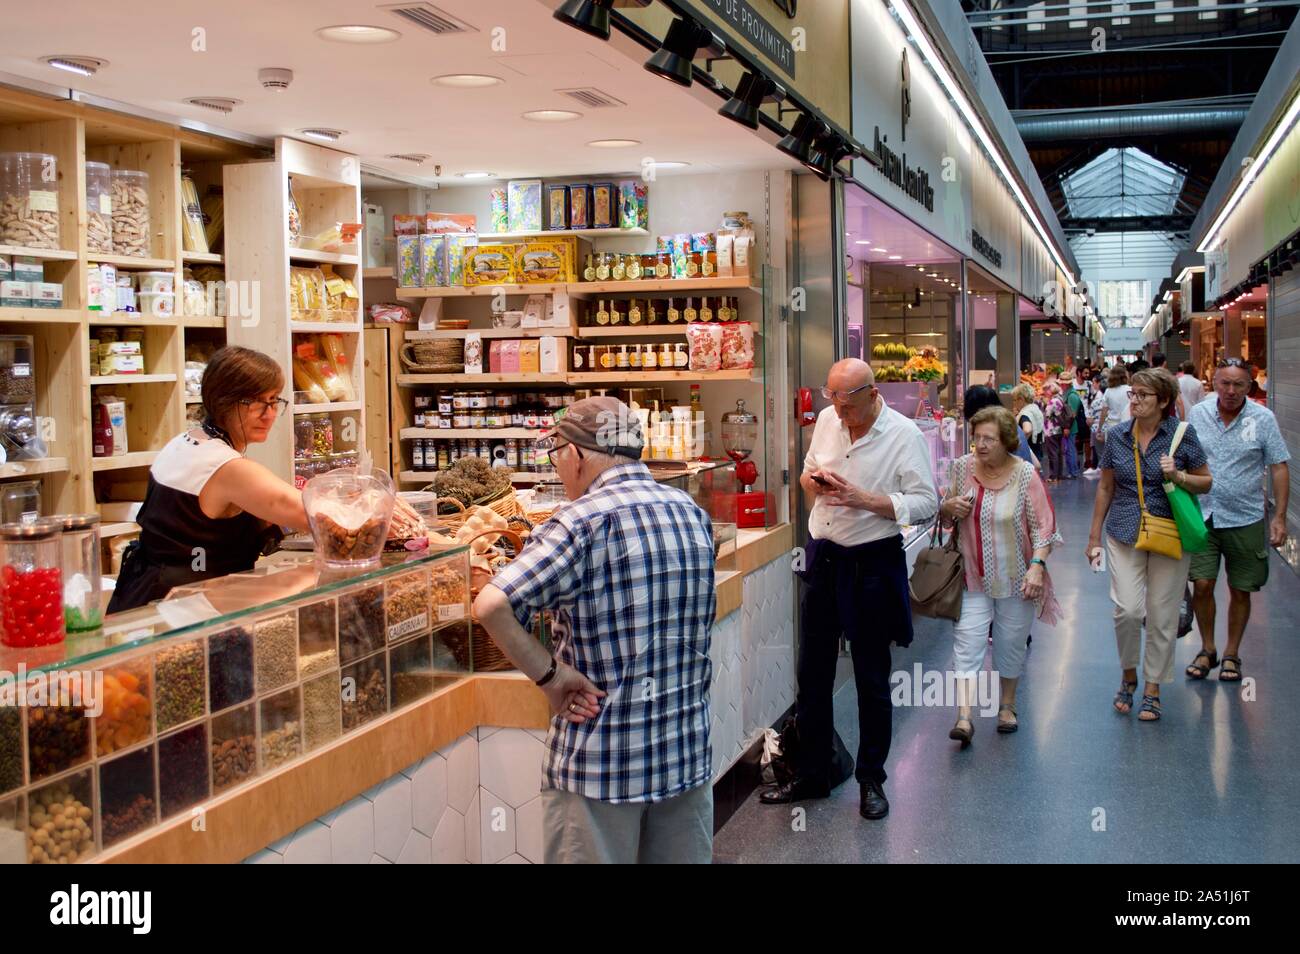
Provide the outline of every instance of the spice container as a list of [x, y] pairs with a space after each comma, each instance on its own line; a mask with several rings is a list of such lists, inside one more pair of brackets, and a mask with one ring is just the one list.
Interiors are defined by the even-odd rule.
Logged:
[[390, 644], [430, 630], [430, 587], [428, 571], [420, 571], [389, 580], [385, 584], [386, 634]]
[[113, 254], [111, 217], [112, 213], [111, 182], [111, 170], [107, 163], [88, 161], [84, 164], [86, 179], [87, 238], [88, 250], [92, 253]]
[[0, 525], [0, 644], [15, 647], [36, 647], [57, 644], [66, 637], [62, 606], [63, 593], [60, 560], [61, 525], [51, 520], [37, 520], [30, 523], [7, 523]]
[[54, 155], [35, 152], [0, 153], [0, 244], [56, 250], [60, 245], [59, 208], [57, 160]]
[[387, 689], [388, 679], [386, 654], [381, 652], [367, 658], [343, 670], [341, 674], [342, 722], [344, 732], [353, 730], [387, 713], [388, 709], [388, 698]]
[[62, 531], [61, 543], [63, 610], [66, 630], [70, 633], [98, 630], [102, 623], [102, 576], [100, 522], [100, 514], [69, 514], [51, 518], [61, 523]]
[[261, 767], [263, 771], [269, 771], [300, 757], [302, 749], [301, 692], [295, 687], [265, 699], [260, 702], [261, 742]]
[[159, 651], [155, 661], [155, 689], [157, 730], [161, 732], [203, 716], [206, 705], [206, 658], [202, 641], [196, 640]]
[[306, 678], [336, 668], [338, 661], [335, 601], [331, 599], [301, 606], [297, 612], [297, 625], [299, 637], [298, 649], [299, 653], [298, 668], [300, 678]]
[[259, 692], [266, 692], [278, 689], [295, 681], [298, 675], [298, 630], [296, 614], [291, 612], [261, 620], [254, 625], [256, 680]]
[[0, 796], [22, 786], [24, 778], [22, 711], [16, 706], [0, 706]]
[[340, 678], [338, 672], [331, 672], [305, 683], [302, 688], [303, 720], [304, 734], [303, 743], [304, 751], [309, 752], [338, 738], [341, 734], [341, 699]]
[[102, 713], [93, 720], [97, 756], [101, 757], [137, 744], [148, 738], [152, 731], [152, 667], [150, 657], [144, 656], [105, 671], [103, 677]]
[[34, 706], [27, 709], [27, 746], [30, 779], [34, 782], [62, 772], [90, 759], [90, 721], [83, 706]]
[[159, 739], [157, 744], [159, 773], [158, 783], [160, 798], [161, 818], [165, 820], [207, 799], [209, 795], [209, 760], [207, 724], [200, 723]]
[[252, 636], [243, 628], [237, 627], [210, 636], [208, 651], [209, 693], [211, 712], [216, 713], [245, 701], [253, 695], [254, 685], [254, 652]]
[[88, 769], [73, 776], [58, 780], [28, 795], [27, 832], [27, 859], [29, 864], [69, 864], [87, 860], [95, 854], [95, 821], [93, 813], [92, 774]]
[[157, 817], [153, 747], [149, 746], [99, 765], [99, 790], [101, 838], [105, 849], [155, 824]]
[[151, 245], [150, 216], [150, 186], [148, 173], [136, 170], [113, 170], [112, 175], [112, 235], [115, 254], [138, 257], [148, 257]]
[[36, 391], [33, 369], [33, 340], [32, 336], [16, 335], [0, 335], [0, 404], [15, 404], [28, 402], [34, 400]]
[[394, 709], [418, 700], [433, 693], [435, 676], [431, 668], [430, 640], [427, 635], [412, 639], [390, 650], [390, 696]]
[[341, 663], [346, 665], [383, 647], [385, 643], [385, 631], [384, 586], [380, 584], [339, 597], [339, 650]]
[[257, 775], [256, 714], [254, 705], [250, 704], [212, 718], [210, 744], [212, 785], [214, 795]]

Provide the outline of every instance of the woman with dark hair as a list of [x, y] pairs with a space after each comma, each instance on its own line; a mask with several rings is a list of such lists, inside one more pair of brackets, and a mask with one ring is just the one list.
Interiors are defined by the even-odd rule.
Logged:
[[308, 524], [300, 492], [260, 464], [243, 456], [250, 445], [265, 442], [273, 425], [289, 403], [279, 395], [285, 383], [282, 369], [266, 354], [240, 347], [223, 347], [212, 356], [202, 376], [203, 424], [172, 439], [160, 452], [150, 470], [145, 498], [137, 518], [142, 533], [127, 549], [108, 612], [119, 612], [160, 599], [176, 586], [251, 569], [268, 544], [278, 539], [280, 526], [307, 531]]
[[[990, 387], [982, 385], [975, 385], [966, 390], [963, 402], [963, 417], [969, 424], [980, 411], [987, 407], [1004, 407], [997, 391]], [[1039, 469], [1040, 465], [1025, 435], [1021, 433], [1017, 449], [1014, 451], [1014, 455], [1033, 465], [1035, 469]]]

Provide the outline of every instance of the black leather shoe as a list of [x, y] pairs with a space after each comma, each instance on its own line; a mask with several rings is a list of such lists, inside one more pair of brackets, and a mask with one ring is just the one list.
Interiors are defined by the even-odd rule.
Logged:
[[875, 782], [866, 782], [861, 784], [860, 813], [864, 818], [871, 820], [878, 820], [883, 818], [888, 814], [889, 804], [884, 794], [882, 784]]
[[818, 784], [807, 779], [798, 778], [760, 793], [760, 802], [767, 804], [783, 804], [810, 799], [828, 798], [831, 792], [826, 784]]

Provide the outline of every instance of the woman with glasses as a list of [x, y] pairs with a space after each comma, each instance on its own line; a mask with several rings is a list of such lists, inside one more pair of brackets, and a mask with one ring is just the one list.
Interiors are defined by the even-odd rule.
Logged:
[[218, 349], [206, 366], [201, 383], [204, 417], [201, 426], [179, 434], [161, 450], [151, 468], [145, 498], [136, 520], [141, 527], [140, 538], [128, 546], [108, 612], [127, 610], [164, 597], [173, 587], [251, 569], [269, 542], [278, 539], [280, 526], [308, 530], [301, 493], [261, 464], [243, 457], [249, 445], [265, 442], [288, 402], [279, 395], [285, 383], [282, 369], [266, 354], [240, 347]]
[[[1194, 494], [1208, 493], [1212, 485], [1207, 457], [1193, 428], [1189, 426], [1171, 457], [1170, 452], [1178, 423], [1174, 416], [1179, 392], [1175, 378], [1165, 369], [1148, 369], [1133, 374], [1129, 393], [1132, 419], [1109, 428], [1099, 464], [1101, 472], [1086, 555], [1096, 569], [1105, 566], [1109, 573], [1117, 647], [1122, 669], [1122, 682], [1112, 704], [1122, 715], [1132, 711], [1145, 617], [1146, 643], [1143, 661], [1144, 689], [1138, 718], [1149, 723], [1161, 718], [1160, 685], [1173, 679], [1173, 653], [1181, 604], [1187, 584], [1190, 554], [1184, 552], [1179, 560], [1137, 547], [1143, 508], [1153, 517], [1173, 518], [1162, 484], [1165, 480]], [[1103, 528], [1106, 535], [1103, 565]]]

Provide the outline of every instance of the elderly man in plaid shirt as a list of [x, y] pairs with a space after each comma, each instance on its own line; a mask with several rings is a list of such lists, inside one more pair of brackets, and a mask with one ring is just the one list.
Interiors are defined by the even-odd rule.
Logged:
[[[711, 862], [712, 810], [709, 690], [711, 685], [710, 634], [716, 612], [712, 522], [685, 492], [658, 484], [640, 460], [643, 438], [636, 417], [614, 397], [578, 400], [544, 438], [570, 500], [536, 530], [518, 558], [495, 576], [474, 603], [475, 616], [515, 665], [541, 687], [554, 711], [543, 772], [545, 860], [549, 863]], [[555, 610], [556, 653], [553, 658], [523, 627], [541, 609]]]

